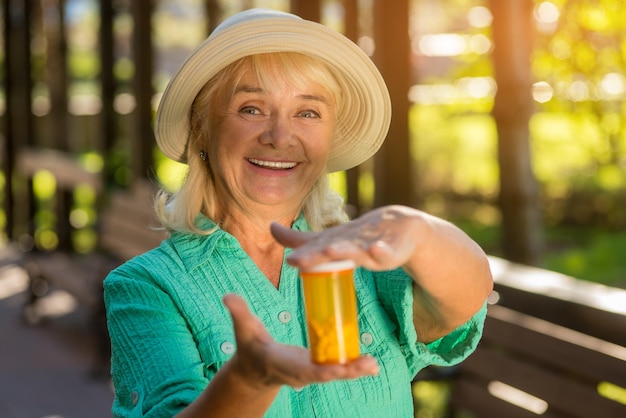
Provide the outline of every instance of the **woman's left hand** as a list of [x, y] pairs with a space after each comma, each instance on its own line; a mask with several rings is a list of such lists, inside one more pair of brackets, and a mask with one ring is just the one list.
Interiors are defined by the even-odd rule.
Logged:
[[333, 227], [318, 233], [298, 231], [273, 223], [271, 229], [276, 241], [295, 250], [288, 256], [288, 262], [298, 268], [305, 268], [328, 261], [346, 259], [354, 260], [356, 264], [372, 270], [389, 270], [404, 265], [414, 252], [419, 240], [419, 230], [424, 214], [412, 208], [394, 205], [376, 209], [350, 222]]
[[294, 248], [286, 260], [293, 266], [302, 269], [333, 260], [350, 259], [358, 265], [374, 271], [392, 270], [401, 266], [413, 280], [414, 302], [414, 322], [420, 341], [430, 342], [446, 334], [468, 320], [481, 308], [493, 285], [488, 259], [480, 247], [461, 230], [449, 222], [409, 207], [394, 205], [378, 208], [350, 222], [316, 233], [299, 232], [273, 223], [271, 229], [276, 240], [283, 245]]

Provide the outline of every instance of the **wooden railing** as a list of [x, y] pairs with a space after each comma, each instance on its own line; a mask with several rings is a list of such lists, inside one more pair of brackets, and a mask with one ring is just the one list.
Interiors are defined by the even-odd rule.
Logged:
[[455, 370], [451, 403], [452, 417], [462, 412], [477, 418], [515, 418], [548, 417], [587, 418], [594, 417], [626, 417], [626, 291], [583, 281], [545, 270], [518, 265], [493, 257], [491, 262], [495, 280], [494, 304], [490, 307], [483, 338], [477, 350]]

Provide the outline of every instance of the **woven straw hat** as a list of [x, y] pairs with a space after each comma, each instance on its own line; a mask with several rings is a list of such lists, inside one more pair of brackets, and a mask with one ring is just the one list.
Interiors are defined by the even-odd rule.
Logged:
[[388, 132], [391, 116], [391, 103], [386, 85], [380, 73], [369, 57], [355, 44], [343, 35], [321, 24], [305, 20], [292, 14], [266, 9], [250, 9], [234, 15], [222, 22], [206, 40], [196, 48], [171, 79], [162, 96], [154, 123], [154, 129], [157, 145], [166, 156], [180, 162], [186, 162], [186, 148], [189, 135], [191, 107], [198, 93], [209, 80], [226, 66], [246, 56], [263, 53], [282, 52], [297, 52], [323, 60], [335, 70], [344, 96], [344, 106], [337, 118], [337, 129], [331, 148], [327, 168], [328, 172], [344, 170], [359, 165], [375, 154], [382, 144]]

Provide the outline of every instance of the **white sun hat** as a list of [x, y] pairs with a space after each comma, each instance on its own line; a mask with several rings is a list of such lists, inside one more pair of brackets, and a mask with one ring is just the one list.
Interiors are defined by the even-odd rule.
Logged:
[[162, 95], [154, 123], [154, 129], [157, 145], [167, 157], [180, 162], [187, 162], [186, 151], [190, 130], [191, 107], [198, 93], [211, 78], [228, 65], [244, 57], [256, 54], [278, 52], [295, 52], [321, 59], [334, 69], [344, 96], [342, 109], [337, 116], [336, 133], [331, 146], [327, 168], [328, 172], [345, 170], [361, 164], [375, 154], [382, 144], [387, 134], [391, 118], [391, 103], [387, 87], [380, 73], [370, 58], [353, 42], [341, 34], [321, 24], [303, 19], [293, 14], [267, 9], [249, 9], [232, 16], [221, 23], [205, 41], [196, 48], [173, 76]]

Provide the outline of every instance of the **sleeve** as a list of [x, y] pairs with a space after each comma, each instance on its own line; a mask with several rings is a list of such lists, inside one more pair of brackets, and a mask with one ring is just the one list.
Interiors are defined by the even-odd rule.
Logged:
[[110, 273], [103, 284], [111, 346], [111, 372], [116, 393], [112, 409], [114, 417], [172, 417], [199, 396], [208, 383], [197, 346], [187, 324], [169, 295], [160, 288], [147, 270], [136, 263], [129, 262]]
[[422, 369], [429, 365], [450, 366], [460, 363], [475, 350], [481, 338], [487, 310], [487, 304], [485, 300], [481, 309], [469, 320], [447, 335], [433, 342], [426, 344], [417, 341], [417, 335], [413, 322], [413, 297], [412, 280], [401, 268], [393, 271], [376, 273], [375, 279], [378, 296], [387, 314], [398, 323], [398, 338], [402, 349], [405, 355], [409, 369], [414, 376]]

